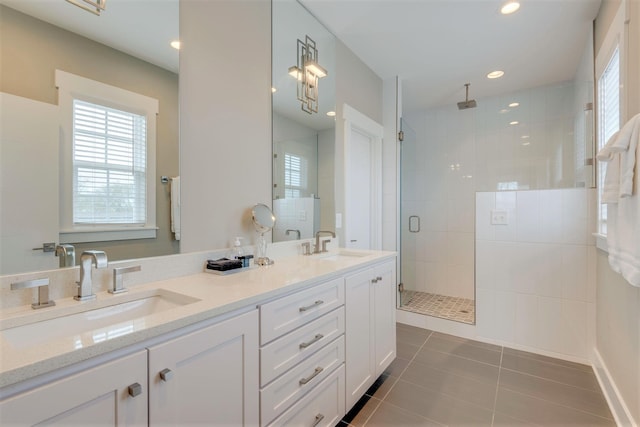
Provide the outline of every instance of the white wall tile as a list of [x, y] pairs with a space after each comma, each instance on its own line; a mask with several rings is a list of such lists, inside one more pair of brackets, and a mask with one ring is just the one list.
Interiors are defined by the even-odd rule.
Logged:
[[516, 315], [514, 341], [518, 344], [533, 347], [535, 346], [538, 330], [538, 298], [536, 295], [516, 294]]
[[478, 192], [476, 195], [476, 206], [475, 210], [476, 216], [476, 224], [475, 228], [476, 238], [480, 240], [493, 240], [495, 236], [494, 228], [491, 224], [491, 210], [495, 209], [497, 195], [501, 193], [489, 192]]
[[564, 342], [565, 338], [562, 327], [563, 323], [563, 319], [562, 300], [556, 298], [538, 297], [538, 324], [536, 346], [545, 350], [558, 352], [565, 347]]
[[564, 190], [544, 190], [539, 192], [540, 214], [540, 222], [538, 232], [538, 241], [547, 242], [559, 243], [563, 242], [563, 198]]
[[562, 272], [561, 276], [562, 290], [562, 297], [569, 300], [584, 301], [588, 301], [588, 261], [587, 246], [579, 245], [563, 245], [562, 252]]
[[535, 268], [538, 273], [536, 294], [541, 296], [554, 297], [558, 298], [562, 296], [563, 290], [562, 284], [563, 274], [563, 251], [561, 245], [549, 244], [539, 245], [539, 263]]
[[523, 191], [517, 193], [516, 207], [517, 223], [517, 241], [522, 242], [536, 242], [540, 241], [540, 212], [539, 191]]
[[589, 310], [586, 302], [578, 301], [562, 300], [562, 321], [560, 325], [560, 330], [563, 340], [563, 353], [576, 356], [584, 357], [588, 357], [587, 338], [587, 331], [589, 326], [588, 321]]
[[495, 291], [495, 320], [493, 335], [495, 339], [507, 342], [514, 342], [515, 335], [516, 305], [516, 294], [512, 292]]

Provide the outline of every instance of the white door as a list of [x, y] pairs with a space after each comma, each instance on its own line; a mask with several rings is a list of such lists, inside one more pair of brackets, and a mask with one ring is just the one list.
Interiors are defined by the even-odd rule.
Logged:
[[159, 345], [149, 348], [149, 425], [189, 425], [250, 426], [258, 424], [259, 409], [258, 322], [257, 309], [247, 313], [199, 330]]
[[345, 130], [345, 203], [345, 216], [344, 225], [345, 247], [357, 249], [382, 249], [382, 145], [383, 127], [379, 124], [345, 104], [344, 108]]
[[371, 137], [356, 129], [352, 129], [349, 162], [347, 166], [351, 191], [347, 203], [348, 218], [346, 247], [360, 249], [371, 249], [371, 237], [372, 215], [371, 209], [372, 197], [372, 173], [371, 169], [372, 159], [371, 149], [373, 142]]
[[58, 108], [54, 105], [0, 92], [0, 204], [2, 211], [0, 218], [0, 275], [56, 268], [59, 262], [52, 252], [45, 252], [32, 249], [42, 247], [43, 243], [57, 243], [59, 226], [59, 161]]
[[133, 354], [69, 376], [0, 402], [0, 425], [12, 426], [52, 425], [65, 426], [147, 426], [148, 395], [147, 384], [147, 351], [143, 350]]

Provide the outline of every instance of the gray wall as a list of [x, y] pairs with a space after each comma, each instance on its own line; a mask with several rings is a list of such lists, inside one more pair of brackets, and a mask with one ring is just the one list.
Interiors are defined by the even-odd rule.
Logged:
[[59, 69], [158, 99], [160, 110], [157, 123], [156, 171], [157, 175], [156, 200], [157, 224], [159, 228], [156, 239], [149, 239], [81, 244], [76, 244], [76, 252], [91, 248], [106, 250], [110, 260], [116, 260], [179, 253], [179, 242], [175, 241], [170, 230], [170, 210], [169, 187], [159, 183], [159, 175], [178, 176], [179, 139], [178, 116], [178, 75], [108, 47], [0, 5], [0, 64], [0, 91], [57, 105], [57, 90], [54, 84], [54, 70]]
[[180, 110], [181, 146], [180, 151], [181, 191], [182, 252], [228, 247], [233, 236], [245, 237], [244, 244], [255, 243], [256, 233], [251, 222], [250, 209], [257, 203], [271, 204], [271, 6], [269, 0], [247, 0], [191, 1], [180, 2], [180, 24], [182, 46], [180, 60]]

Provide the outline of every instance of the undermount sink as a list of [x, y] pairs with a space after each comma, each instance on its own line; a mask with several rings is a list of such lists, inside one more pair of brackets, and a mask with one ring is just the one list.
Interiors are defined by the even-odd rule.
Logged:
[[0, 336], [14, 347], [21, 348], [45, 344], [52, 341], [68, 338], [73, 340], [73, 345], [77, 348], [107, 340], [145, 328], [145, 317], [199, 301], [199, 299], [162, 289], [124, 295], [72, 306], [48, 309], [46, 313], [37, 313], [25, 316], [20, 319], [5, 319], [0, 324]]
[[344, 260], [352, 258], [359, 258], [364, 257], [370, 255], [370, 254], [366, 252], [362, 252], [346, 250], [340, 250], [337, 252], [330, 252], [325, 255], [321, 255], [319, 259], [325, 261], [337, 261]]

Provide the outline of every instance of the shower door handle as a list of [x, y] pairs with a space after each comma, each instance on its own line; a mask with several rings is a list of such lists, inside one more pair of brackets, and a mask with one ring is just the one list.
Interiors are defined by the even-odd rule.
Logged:
[[415, 215], [413, 215], [409, 217], [409, 231], [413, 233], [416, 233], [420, 232], [420, 217]]

